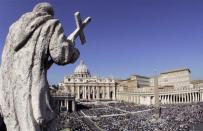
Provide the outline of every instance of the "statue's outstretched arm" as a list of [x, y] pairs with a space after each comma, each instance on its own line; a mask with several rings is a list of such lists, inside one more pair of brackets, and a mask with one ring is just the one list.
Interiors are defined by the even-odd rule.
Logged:
[[78, 49], [74, 47], [73, 43], [65, 37], [63, 29], [60, 23], [58, 23], [55, 28], [55, 30], [51, 38], [49, 46], [49, 51], [51, 58], [53, 61], [55, 63], [59, 65], [63, 65], [71, 63], [74, 63], [76, 61], [80, 54]]

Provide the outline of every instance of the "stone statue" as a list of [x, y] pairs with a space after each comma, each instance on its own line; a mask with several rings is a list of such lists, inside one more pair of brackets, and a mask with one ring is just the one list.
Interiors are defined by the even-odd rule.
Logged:
[[47, 79], [47, 71], [53, 63], [60, 65], [64, 65], [75, 62], [78, 58], [80, 53], [78, 49], [74, 47], [75, 39], [79, 36], [83, 45], [85, 42], [85, 38], [83, 30], [90, 21], [90, 16], [83, 21], [81, 21], [79, 12], [75, 13], [75, 17], [77, 26], [76, 30], [66, 38], [62, 27], [59, 20], [53, 18], [54, 14], [52, 6], [48, 3], [40, 3], [35, 6], [32, 12], [25, 13], [9, 28], [9, 32], [6, 39], [2, 55], [1, 72], [2, 83], [0, 87], [0, 92], [1, 106], [5, 123], [8, 131], [50, 131], [55, 130], [50, 123], [54, 119], [55, 115], [49, 103], [49, 85]]

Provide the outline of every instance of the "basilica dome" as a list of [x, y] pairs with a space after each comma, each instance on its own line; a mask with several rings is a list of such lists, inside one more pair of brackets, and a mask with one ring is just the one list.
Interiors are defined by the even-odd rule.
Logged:
[[80, 64], [75, 68], [74, 75], [81, 77], [86, 77], [90, 76], [90, 73], [88, 69], [83, 60], [81, 60]]

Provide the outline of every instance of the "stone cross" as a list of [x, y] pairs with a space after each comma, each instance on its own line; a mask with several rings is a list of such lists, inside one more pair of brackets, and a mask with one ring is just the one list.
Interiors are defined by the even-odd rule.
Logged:
[[76, 29], [73, 33], [68, 36], [68, 39], [73, 41], [79, 36], [81, 42], [83, 45], [86, 41], [86, 40], [83, 30], [89, 23], [91, 21], [91, 17], [87, 17], [83, 22], [81, 19], [80, 12], [77, 12], [73, 15], [75, 15], [75, 19], [77, 28]]

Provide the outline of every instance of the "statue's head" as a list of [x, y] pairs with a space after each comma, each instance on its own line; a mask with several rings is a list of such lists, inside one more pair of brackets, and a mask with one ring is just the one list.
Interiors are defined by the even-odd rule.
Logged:
[[54, 11], [52, 5], [46, 2], [42, 2], [44, 3], [40, 3], [35, 6], [33, 10], [35, 12], [43, 13], [47, 13], [53, 16], [54, 16]]

